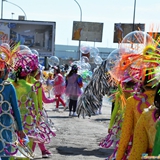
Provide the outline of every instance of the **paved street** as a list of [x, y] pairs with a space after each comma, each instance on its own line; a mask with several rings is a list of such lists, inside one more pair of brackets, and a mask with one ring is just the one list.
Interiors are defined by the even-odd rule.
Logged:
[[[53, 153], [53, 156], [48, 160], [99, 160], [103, 160], [112, 153], [112, 149], [107, 149], [99, 148], [98, 144], [99, 144], [100, 140], [106, 136], [107, 132], [107, 127], [110, 119], [111, 105], [107, 100], [107, 98], [104, 98], [103, 101], [102, 114], [93, 116], [91, 118], [87, 117], [84, 120], [81, 116], [80, 118], [76, 117], [69, 117], [68, 114], [68, 110], [67, 110], [63, 112], [63, 108], [64, 107], [60, 106], [60, 112], [56, 112], [51, 109], [55, 109], [55, 104], [45, 104], [45, 107], [47, 111], [49, 116], [52, 120], [54, 123], [57, 130], [56, 133], [56, 137], [53, 138], [50, 143], [46, 145], [49, 150]], [[41, 153], [38, 147], [36, 149], [36, 155], [35, 159], [42, 159], [41, 157]]]

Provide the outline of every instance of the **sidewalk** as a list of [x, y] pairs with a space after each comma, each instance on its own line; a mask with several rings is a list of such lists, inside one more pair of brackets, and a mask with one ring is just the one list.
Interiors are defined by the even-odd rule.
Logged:
[[[67, 110], [63, 112], [63, 108], [64, 107], [60, 106], [60, 112], [56, 112], [51, 109], [55, 109], [55, 104], [45, 104], [45, 107], [47, 111], [49, 116], [52, 120], [54, 122], [56, 129], [57, 127], [56, 137], [55, 137], [51, 140], [50, 144], [46, 144], [47, 148], [54, 154], [51, 158], [46, 158], [49, 160], [99, 160], [103, 160], [112, 153], [113, 149], [107, 149], [99, 148], [99, 146], [98, 145], [102, 138], [106, 137], [108, 124], [110, 120], [111, 106], [111, 102], [110, 104], [105, 96], [103, 99], [102, 115], [95, 115], [91, 117], [86, 117], [84, 120], [81, 116], [80, 118], [76, 117], [69, 117], [68, 114], [68, 110]], [[36, 155], [35, 159], [42, 159], [41, 157], [41, 153], [38, 147], [37, 146], [36, 151], [35, 150]]]

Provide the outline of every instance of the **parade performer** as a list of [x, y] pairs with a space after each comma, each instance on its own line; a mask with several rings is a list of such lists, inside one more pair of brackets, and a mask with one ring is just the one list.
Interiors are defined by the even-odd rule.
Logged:
[[[70, 115], [76, 116], [76, 114], [77, 102], [78, 98], [82, 93], [81, 87], [83, 86], [82, 78], [81, 76], [77, 74], [78, 70], [78, 69], [77, 65], [73, 65], [72, 68], [69, 73], [66, 77], [66, 89], [65, 93], [69, 98], [69, 116], [72, 116]], [[73, 107], [73, 114], [71, 114], [72, 110]]]
[[66, 105], [62, 98], [62, 95], [65, 91], [65, 82], [64, 77], [60, 74], [60, 70], [59, 66], [55, 66], [53, 67], [54, 69], [54, 75], [55, 75], [53, 83], [53, 92], [56, 98], [57, 98], [56, 105], [56, 109], [54, 110], [59, 111], [59, 103], [62, 102], [60, 103], [64, 106], [64, 110], [66, 109]]
[[[119, 141], [121, 132], [121, 128], [123, 120], [124, 112], [126, 104], [127, 97], [128, 98], [129, 98], [133, 92], [133, 86], [136, 85], [132, 82], [123, 82], [123, 83], [122, 87], [119, 83], [117, 90], [114, 94], [115, 98], [115, 106], [112, 113], [111, 118], [108, 129], [108, 133], [106, 137], [100, 142], [99, 146], [103, 148], [109, 148], [113, 145], [116, 145]], [[114, 150], [114, 152], [115, 154], [117, 150]]]
[[[14, 63], [14, 68], [16, 77], [14, 82], [12, 82], [16, 90], [16, 94], [18, 99], [19, 106], [23, 124], [24, 129], [25, 133], [29, 136], [33, 133], [35, 132], [34, 129], [37, 123], [36, 116], [37, 114], [38, 116], [38, 104], [36, 95], [31, 84], [30, 84], [26, 81], [27, 77], [31, 71], [31, 70], [28, 66], [28, 65], [31, 61], [31, 58], [26, 54], [17, 53], [15, 62]], [[32, 147], [33, 141], [34, 140], [30, 139], [29, 145], [31, 149]]]
[[118, 149], [116, 157], [116, 160], [118, 160], [127, 159], [131, 148], [132, 147], [133, 135], [136, 124], [138, 120], [144, 109], [149, 107], [153, 102], [154, 101], [155, 87], [153, 89], [151, 83], [145, 83], [148, 81], [146, 77], [146, 81], [144, 82], [145, 90], [144, 92], [139, 94], [135, 94], [127, 99], [126, 103], [126, 107], [124, 115], [124, 119], [123, 122], [122, 127], [119, 144], [118, 145]]
[[[11, 153], [11, 146], [7, 146], [7, 143], [5, 142], [10, 142], [11, 145], [12, 143], [12, 137], [16, 137], [14, 135], [16, 134], [12, 124], [14, 124], [14, 120], [16, 121], [17, 125], [16, 131], [20, 138], [22, 139], [26, 137], [25, 132], [24, 134], [22, 124], [20, 112], [19, 110], [18, 103], [14, 86], [8, 81], [4, 81], [8, 78], [9, 68], [5, 62], [6, 61], [0, 60], [0, 85], [1, 103], [1, 107], [0, 111], [1, 115], [0, 121], [1, 125], [0, 127], [1, 135], [1, 142], [4, 142], [0, 144], [1, 152], [0, 151], [0, 156], [2, 160], [9, 160], [9, 157], [15, 156], [11, 154], [8, 153]], [[9, 106], [10, 106], [13, 113], [11, 116], [11, 112]], [[9, 103], [8, 104], [8, 105], [5, 104]]]
[[[38, 56], [33, 54], [31, 58], [32, 60], [29, 65], [32, 70], [29, 76], [28, 77], [27, 81], [36, 87], [35, 90], [37, 95], [38, 107], [38, 112], [40, 115], [43, 110], [43, 100], [48, 103], [53, 103], [51, 102], [57, 101], [55, 99], [47, 100], [44, 93], [42, 86], [41, 88], [42, 84], [39, 80], [40, 76], [40, 71], [38, 66], [39, 66], [38, 60]], [[52, 155], [51, 152], [49, 152], [45, 146], [44, 142], [40, 143], [38, 143], [38, 145], [42, 153], [42, 158], [47, 158]], [[34, 151], [36, 146], [36, 142], [33, 142], [32, 151]], [[39, 124], [41, 123], [40, 121]], [[37, 80], [38, 79], [38, 82]]]
[[51, 90], [53, 86], [53, 73], [49, 72], [48, 75], [46, 82], [46, 87], [48, 94], [49, 99], [51, 96]]
[[[153, 146], [155, 147], [154, 145], [156, 138], [155, 140], [156, 130], [156, 123], [160, 115], [160, 111], [159, 113], [160, 107], [160, 84], [159, 84], [155, 93], [154, 98], [154, 104], [149, 107], [149, 108], [144, 110], [137, 123], [134, 131], [134, 135], [133, 139], [134, 139], [132, 148], [129, 156], [129, 160], [138, 160], [143, 159], [142, 154], [146, 153], [148, 156], [151, 156], [151, 152], [154, 156], [158, 156], [156, 152], [155, 151], [156, 148], [154, 148], [153, 153], [152, 152]], [[150, 159], [149, 157], [147, 158]], [[152, 157], [151, 159], [153, 159]]]

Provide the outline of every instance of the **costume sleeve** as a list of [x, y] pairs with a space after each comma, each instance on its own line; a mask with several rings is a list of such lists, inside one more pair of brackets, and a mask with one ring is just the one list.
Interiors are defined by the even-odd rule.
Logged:
[[42, 87], [42, 99], [44, 103], [52, 103], [56, 101], [56, 99], [55, 98], [51, 99], [48, 99], [45, 95], [44, 89]]
[[119, 145], [117, 153], [116, 160], [122, 160], [122, 158], [125, 154], [125, 152], [127, 148], [130, 138], [133, 132], [134, 122], [134, 113], [133, 111], [134, 107], [133, 109], [134, 105], [133, 107], [134, 103], [132, 96], [131, 98], [128, 98], [126, 102], [127, 102], [126, 105], [126, 109], [124, 115], [124, 119], [122, 125], [122, 129], [120, 137]]
[[10, 98], [11, 104], [13, 111], [15, 119], [17, 123], [18, 129], [19, 131], [23, 130], [21, 117], [20, 112], [18, 105], [18, 102], [15, 89], [12, 84], [11, 86], [10, 84], [11, 88], [11, 97]]
[[133, 145], [130, 153], [129, 160], [140, 160], [142, 155], [142, 153], [146, 153], [148, 148], [148, 138], [147, 133], [145, 128], [146, 127], [144, 126], [148, 124], [145, 124], [145, 118], [144, 114], [142, 114], [139, 119], [136, 125], [134, 133], [133, 141]]
[[36, 100], [38, 100], [37, 96], [35, 92], [32, 92], [31, 98], [32, 98], [34, 102], [34, 106], [36, 114], [37, 116], [39, 112], [38, 111], [38, 101]]
[[110, 130], [113, 126], [115, 121], [115, 118], [119, 109], [119, 97], [116, 96], [114, 107], [111, 117], [111, 119], [109, 124], [109, 128]]
[[156, 131], [154, 144], [152, 154], [152, 156], [158, 156], [160, 153], [160, 121], [159, 119], [156, 123]]
[[39, 88], [38, 91], [38, 96], [37, 94], [38, 102], [38, 107], [41, 111], [43, 109], [42, 100], [42, 88]]

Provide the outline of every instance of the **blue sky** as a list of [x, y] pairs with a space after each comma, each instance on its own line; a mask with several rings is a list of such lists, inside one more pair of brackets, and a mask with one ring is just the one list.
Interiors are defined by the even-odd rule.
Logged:
[[[79, 45], [79, 41], [72, 40], [72, 33], [73, 21], [80, 21], [80, 10], [78, 4], [73, 0], [7, 0], [21, 7], [25, 12], [27, 16], [27, 20], [47, 21], [51, 21], [56, 22], [56, 35], [55, 42], [56, 44], [71, 45]], [[102, 42], [88, 42], [82, 41], [81, 44], [87, 44], [91, 46], [101, 47], [118, 48], [118, 43], [113, 43], [114, 23], [133, 23], [134, 0], [77, 0], [81, 7], [82, 11], [82, 21], [87, 22], [97, 22], [104, 23], [103, 30], [103, 35]], [[159, 15], [160, 15], [160, 0], [136, 0], [136, 6], [135, 23], [145, 23], [145, 31], [149, 31], [152, 24], [154, 24], [155, 32], [160, 31], [157, 29], [160, 23]], [[21, 9], [16, 6], [6, 2], [3, 2], [3, 19], [18, 19], [18, 15], [24, 15]]]

